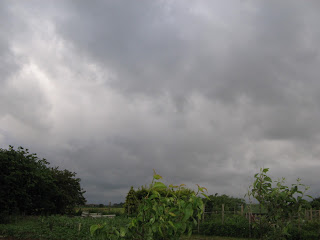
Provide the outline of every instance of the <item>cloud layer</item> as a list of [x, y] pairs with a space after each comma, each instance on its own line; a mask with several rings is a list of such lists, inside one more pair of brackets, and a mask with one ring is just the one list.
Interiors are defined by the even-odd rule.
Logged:
[[6, 148], [10, 145], [27, 147], [56, 166], [77, 172], [89, 202], [102, 203], [123, 201], [131, 185], [137, 187], [148, 183], [155, 168], [168, 182], [187, 183], [191, 188], [196, 183], [206, 186], [211, 194], [217, 193], [243, 197], [255, 172], [261, 167], [270, 167], [272, 176], [276, 178], [284, 176], [292, 183], [298, 176], [311, 187], [313, 196], [319, 196], [320, 146], [320, 110], [319, 53], [320, 31], [317, 25], [320, 20], [318, 13], [320, 7], [318, 1], [233, 1], [226, 3], [219, 1], [101, 1], [39, 1], [33, 0], [28, 2], [4, 1], [0, 2], [0, 21], [3, 27], [0, 33], [0, 99], [0, 147]]

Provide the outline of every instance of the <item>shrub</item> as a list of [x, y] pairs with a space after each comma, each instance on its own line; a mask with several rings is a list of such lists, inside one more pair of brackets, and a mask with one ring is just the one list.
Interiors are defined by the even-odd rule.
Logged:
[[[189, 191], [191, 194], [187, 196], [182, 194], [183, 185], [177, 186], [167, 186], [158, 180], [162, 178], [159, 174], [154, 173], [153, 180], [151, 184], [147, 195], [139, 203], [137, 216], [132, 218], [128, 226], [119, 228], [105, 224], [103, 225], [93, 225], [90, 230], [93, 236], [100, 239], [131, 239], [160, 240], [167, 239], [178, 240], [185, 232], [190, 236], [193, 228], [197, 223], [197, 219], [200, 219], [203, 211], [203, 203], [201, 198], [196, 195], [200, 193], [206, 196], [203, 192], [205, 188], [198, 186], [198, 192]], [[160, 193], [167, 193], [165, 195]]]

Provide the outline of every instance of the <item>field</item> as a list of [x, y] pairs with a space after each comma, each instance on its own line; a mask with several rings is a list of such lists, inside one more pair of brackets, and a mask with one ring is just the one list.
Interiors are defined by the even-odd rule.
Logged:
[[[12, 218], [10, 224], [0, 224], [0, 239], [14, 240], [18, 239], [47, 240], [87, 240], [94, 239], [90, 234], [90, 227], [95, 224], [102, 224], [106, 222], [109, 225], [115, 226], [117, 227], [126, 225], [130, 220], [124, 216], [118, 216], [114, 219], [102, 218], [89, 218], [58, 216], [49, 216], [47, 217], [20, 217]], [[191, 238], [182, 237], [181, 240], [248, 240], [245, 236], [246, 232], [248, 231], [246, 222], [236, 218], [235, 216], [229, 219], [227, 217], [225, 223], [221, 224], [218, 219], [212, 219], [200, 224], [200, 232], [204, 235], [198, 235], [196, 228]], [[293, 239], [310, 240], [319, 239], [320, 221], [310, 221], [301, 226], [301, 234], [299, 238], [297, 238], [297, 229], [292, 229], [293, 236], [285, 239]], [[241, 237], [242, 234], [243, 238], [234, 238], [237, 236]], [[210, 236], [212, 235], [221, 235], [219, 236]], [[227, 236], [234, 236], [234, 237], [225, 237]]]
[[80, 208], [76, 208], [75, 210], [76, 212], [80, 211], [84, 211], [92, 213], [96, 213], [111, 214], [123, 214], [124, 212], [124, 208], [116, 208], [110, 207], [112, 208], [106, 207], [101, 208], [97, 207], [82, 207]]
[[[92, 224], [100, 224], [107, 222], [115, 226], [124, 225], [129, 221], [126, 217], [117, 217], [114, 219], [99, 219], [75, 217], [57, 216], [51, 216], [47, 217], [29, 217], [12, 219], [12, 224], [0, 224], [0, 239], [31, 239], [38, 240], [36, 239], [57, 240], [82, 240], [93, 239], [90, 235], [89, 229]], [[195, 235], [190, 238], [184, 237], [183, 240], [191, 239], [192, 240], [246, 240], [244, 239], [236, 238], [205, 236]]]

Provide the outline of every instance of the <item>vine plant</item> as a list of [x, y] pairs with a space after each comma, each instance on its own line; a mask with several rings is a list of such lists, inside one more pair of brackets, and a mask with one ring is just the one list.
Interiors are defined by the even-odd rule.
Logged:
[[[177, 186], [171, 184], [168, 186], [161, 182], [162, 177], [154, 171], [153, 179], [146, 197], [141, 202], [138, 208], [138, 212], [137, 216], [132, 218], [129, 224], [125, 227], [117, 227], [105, 225], [93, 225], [90, 229], [92, 236], [96, 237], [96, 239], [130, 239], [153, 240], [178, 240], [182, 235], [186, 233], [191, 236], [193, 227], [197, 225], [198, 221], [201, 217], [203, 212], [203, 204], [202, 200], [199, 196], [200, 194], [207, 197], [205, 193], [207, 189], [198, 185], [198, 192], [192, 192], [189, 196], [181, 195], [181, 189], [186, 185], [182, 184]], [[163, 196], [159, 193], [165, 190], [167, 192], [166, 196]]]
[[[269, 224], [269, 226], [272, 230], [271, 233], [261, 237], [273, 239], [284, 239], [288, 234], [288, 226], [293, 223], [298, 216], [299, 225], [300, 227], [300, 215], [302, 206], [305, 201], [304, 198], [305, 194], [309, 187], [301, 183], [301, 179], [297, 179], [297, 183], [293, 184], [289, 187], [285, 185], [285, 177], [277, 181], [273, 181], [266, 173], [270, 170], [267, 168], [262, 168], [259, 173], [254, 175], [254, 183], [251, 185], [247, 195], [256, 199], [260, 204], [260, 214], [262, 206], [268, 211], [264, 219], [260, 216], [259, 226], [262, 230], [262, 224]], [[311, 198], [311, 196], [305, 195]]]

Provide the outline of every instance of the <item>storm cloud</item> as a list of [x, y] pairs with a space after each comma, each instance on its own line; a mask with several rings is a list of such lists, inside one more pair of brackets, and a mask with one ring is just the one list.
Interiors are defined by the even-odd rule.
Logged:
[[26, 147], [56, 166], [77, 172], [89, 203], [122, 202], [131, 186], [138, 187], [149, 183], [154, 168], [169, 183], [184, 183], [193, 188], [196, 183], [208, 188], [210, 194], [218, 193], [241, 197], [245, 194], [254, 174], [262, 167], [269, 167], [273, 178], [286, 177], [291, 184], [299, 176], [304, 184], [310, 185], [312, 196], [319, 197], [320, 145], [320, 110], [319, 52], [320, 32], [318, 25], [320, 5], [317, 1], [256, 1], [244, 0], [223, 2], [219, 1], [114, 0], [106, 1], [29, 1], [0, 1], [0, 8], [0, 100], [0, 148], [6, 148], [10, 145]]

